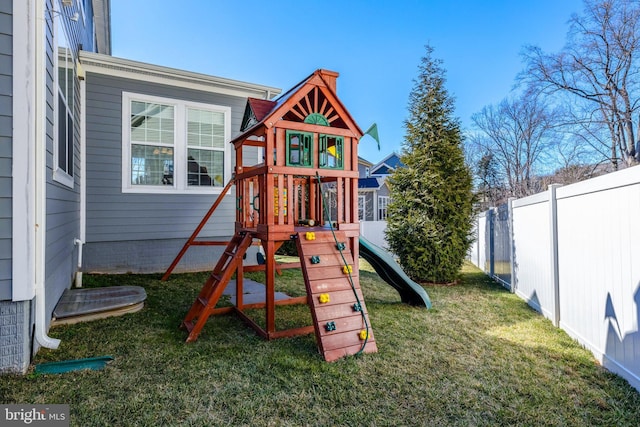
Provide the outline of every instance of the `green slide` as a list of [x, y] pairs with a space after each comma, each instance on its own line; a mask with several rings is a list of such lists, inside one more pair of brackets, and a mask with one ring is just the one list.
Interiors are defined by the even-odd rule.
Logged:
[[360, 248], [360, 256], [370, 263], [381, 278], [398, 291], [401, 297], [402, 302], [407, 304], [426, 307], [428, 309], [432, 308], [430, 298], [423, 287], [409, 278], [404, 272], [398, 263], [383, 249], [360, 236], [359, 240]]

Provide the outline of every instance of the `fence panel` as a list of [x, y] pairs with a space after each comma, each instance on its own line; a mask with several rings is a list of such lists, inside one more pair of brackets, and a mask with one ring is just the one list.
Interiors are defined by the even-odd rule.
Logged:
[[516, 294], [527, 302], [531, 307], [540, 312], [546, 317], [556, 322], [554, 306], [554, 294], [551, 263], [552, 250], [551, 243], [550, 192], [546, 192], [512, 201], [513, 223], [513, 256], [514, 274], [513, 289]]
[[388, 244], [385, 237], [385, 232], [387, 224], [386, 221], [360, 221], [360, 234], [368, 240], [376, 245], [388, 250]]
[[478, 218], [476, 218], [474, 222], [472, 231], [473, 239], [469, 249], [467, 258], [474, 266], [479, 266], [479, 247], [480, 247], [478, 239]]
[[488, 261], [490, 258], [490, 246], [491, 248], [490, 239], [491, 234], [490, 231], [490, 223], [488, 219], [491, 215], [491, 211], [487, 211], [480, 214], [478, 218], [478, 240], [479, 244], [478, 259], [478, 267], [486, 273], [490, 274], [490, 269]]
[[558, 189], [558, 229], [560, 301], [560, 326], [592, 351], [605, 367], [622, 375], [640, 391], [640, 334], [638, 324], [640, 316], [640, 229], [637, 222], [640, 217], [640, 166]]
[[[605, 367], [621, 375], [640, 391], [640, 228], [640, 166], [564, 187], [552, 186], [547, 192], [512, 201], [510, 231], [512, 274], [510, 280], [514, 292], [590, 350]], [[487, 273], [504, 280], [505, 234], [502, 211], [498, 209], [478, 215], [478, 265]]]
[[493, 248], [493, 277], [507, 288], [511, 289], [511, 231], [508, 204], [503, 204], [494, 210], [494, 214], [492, 216], [494, 237]]

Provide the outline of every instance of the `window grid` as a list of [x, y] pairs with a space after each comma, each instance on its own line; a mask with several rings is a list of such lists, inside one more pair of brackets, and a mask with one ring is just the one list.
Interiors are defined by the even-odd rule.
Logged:
[[57, 129], [56, 133], [57, 141], [54, 145], [54, 161], [55, 167], [54, 178], [68, 186], [73, 188], [74, 162], [74, 127], [75, 117], [74, 113], [75, 81], [75, 62], [61, 18], [55, 17], [56, 62], [57, 74], [57, 87], [56, 120], [55, 125]]
[[225, 185], [225, 179], [230, 172], [230, 148], [226, 142], [230, 135], [230, 108], [173, 99], [123, 92], [123, 192], [163, 192], [217, 192]]
[[389, 198], [388, 196], [378, 196], [378, 220], [386, 220], [388, 215], [387, 208], [388, 208]]

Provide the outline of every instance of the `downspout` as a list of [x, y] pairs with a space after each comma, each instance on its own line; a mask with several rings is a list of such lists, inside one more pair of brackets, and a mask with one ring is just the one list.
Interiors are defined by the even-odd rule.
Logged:
[[79, 61], [76, 65], [80, 86], [80, 179], [80, 218], [79, 222], [80, 234], [79, 238], [74, 239], [74, 245], [78, 245], [78, 256], [77, 269], [74, 283], [76, 288], [81, 288], [83, 284], [82, 281], [82, 274], [83, 246], [86, 241], [86, 92], [85, 73]]
[[36, 45], [34, 62], [36, 73], [36, 134], [34, 199], [35, 209], [35, 306], [35, 340], [44, 348], [57, 349], [60, 343], [59, 339], [50, 338], [47, 334], [47, 319], [45, 281], [46, 251], [46, 181], [47, 177], [46, 152], [47, 139], [45, 121], [47, 116], [46, 91], [45, 39], [44, 24], [45, 11], [43, 2], [36, 1]]
[[78, 261], [77, 266], [78, 272], [76, 270], [74, 283], [76, 288], [82, 288], [82, 270], [81, 272], [82, 264], [83, 247], [84, 241], [80, 238], [75, 238], [73, 244], [78, 246]]

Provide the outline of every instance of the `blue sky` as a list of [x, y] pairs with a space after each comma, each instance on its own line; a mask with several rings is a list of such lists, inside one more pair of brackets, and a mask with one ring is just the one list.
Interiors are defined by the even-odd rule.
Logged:
[[111, 0], [113, 56], [234, 79], [288, 89], [320, 67], [339, 72], [338, 95], [363, 130], [375, 121], [378, 125], [382, 151], [377, 151], [376, 142], [367, 136], [360, 145], [359, 154], [375, 163], [393, 151], [399, 152], [405, 132], [403, 122], [407, 115], [408, 98], [426, 43], [434, 47], [434, 57], [441, 59], [446, 70], [447, 90], [455, 98], [456, 112], [466, 130], [470, 127], [472, 115], [487, 105], [497, 103], [509, 94], [516, 75], [523, 67], [520, 56], [523, 46], [533, 44], [551, 52], [559, 51], [564, 44], [570, 14], [582, 11], [582, 0], [407, 0], [385, 1], [373, 0], [277, 1], [181, 0]]

